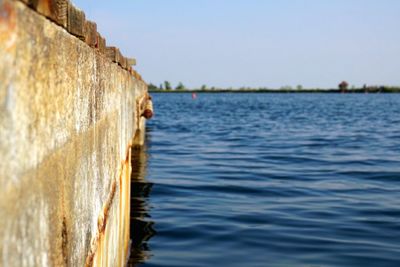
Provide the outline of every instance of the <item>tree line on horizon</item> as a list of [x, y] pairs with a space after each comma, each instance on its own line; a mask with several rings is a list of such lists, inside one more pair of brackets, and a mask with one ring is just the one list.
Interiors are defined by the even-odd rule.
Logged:
[[364, 84], [362, 87], [357, 87], [353, 85], [350, 87], [348, 81], [343, 81], [339, 83], [337, 88], [326, 89], [316, 88], [304, 88], [301, 84], [294, 87], [288, 85], [277, 88], [257, 87], [259, 88], [246, 87], [234, 88], [230, 87], [228, 88], [208, 87], [207, 85], [203, 85], [199, 88], [187, 88], [181, 81], [174, 87], [169, 81], [165, 81], [158, 86], [157, 86], [152, 83], [149, 83], [148, 86], [149, 91], [156, 92], [339, 92], [344, 93], [349, 92], [382, 93], [380, 92], [387, 93], [400, 92], [400, 86], [372, 86]]

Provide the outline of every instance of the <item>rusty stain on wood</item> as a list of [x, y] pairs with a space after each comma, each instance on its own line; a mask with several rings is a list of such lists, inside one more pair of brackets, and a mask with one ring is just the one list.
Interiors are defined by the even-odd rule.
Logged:
[[116, 187], [116, 179], [113, 179], [110, 187], [110, 191], [106, 201], [103, 208], [102, 214], [99, 215], [98, 222], [98, 227], [97, 232], [92, 240], [90, 250], [88, 256], [87, 255], [85, 266], [89, 267], [93, 265], [93, 260], [98, 248], [100, 237], [100, 236], [104, 231], [106, 227], [107, 223], [107, 219], [109, 215], [109, 211], [113, 200], [115, 195]]
[[[106, 201], [103, 207], [102, 212], [99, 216], [98, 220], [97, 231], [94, 236], [91, 243], [90, 249], [85, 262], [85, 266], [88, 267], [92, 266], [97, 263], [101, 262], [103, 257], [106, 256], [108, 243], [105, 239], [105, 233], [108, 223], [109, 213], [117, 191], [117, 180], [119, 183], [119, 201], [120, 205], [130, 199], [130, 189], [129, 189], [131, 169], [131, 155], [132, 143], [130, 143], [126, 154], [126, 159], [121, 162], [121, 170], [118, 179], [113, 179], [111, 184], [109, 193]], [[124, 245], [124, 251], [127, 256], [127, 252], [129, 237], [129, 221], [130, 205], [126, 205], [125, 208], [120, 207], [119, 221], [124, 220], [128, 229], [120, 229], [118, 238], [121, 238]]]
[[61, 232], [62, 238], [62, 254], [65, 266], [68, 266], [68, 238], [67, 225], [65, 216], [63, 217], [62, 226], [62, 234]]
[[15, 49], [16, 35], [15, 29], [16, 25], [16, 15], [15, 11], [12, 6], [6, 1], [2, 2], [0, 2], [0, 41], [4, 42], [5, 46], [5, 52], [9, 52]]
[[5, 1], [6, 2], [0, 2], [0, 21], [1, 25], [0, 26], [3, 26], [4, 23], [7, 29], [7, 30], [12, 31], [15, 27], [15, 12], [11, 5]]

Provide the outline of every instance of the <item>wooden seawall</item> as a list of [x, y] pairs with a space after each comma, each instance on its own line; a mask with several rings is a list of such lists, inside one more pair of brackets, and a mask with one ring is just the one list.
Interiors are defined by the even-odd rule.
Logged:
[[67, 0], [0, 0], [0, 232], [0, 266], [123, 266], [126, 260], [129, 241], [130, 173], [132, 169], [130, 147], [143, 143], [145, 119], [142, 115], [147, 99], [147, 85], [133, 68], [134, 60], [123, 57], [116, 47], [107, 47], [104, 39], [97, 31], [95, 23], [86, 21], [84, 14]]

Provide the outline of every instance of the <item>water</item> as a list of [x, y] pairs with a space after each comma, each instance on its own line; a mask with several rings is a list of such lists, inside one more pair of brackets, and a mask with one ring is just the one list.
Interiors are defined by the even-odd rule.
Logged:
[[190, 94], [153, 94], [156, 117], [148, 123], [147, 147], [138, 153], [142, 166], [133, 185], [136, 189], [136, 215], [140, 222], [133, 225], [134, 244], [132, 265], [161, 266], [400, 266], [400, 95], [371, 94], [367, 95], [335, 94], [199, 94], [197, 100], [192, 100]]

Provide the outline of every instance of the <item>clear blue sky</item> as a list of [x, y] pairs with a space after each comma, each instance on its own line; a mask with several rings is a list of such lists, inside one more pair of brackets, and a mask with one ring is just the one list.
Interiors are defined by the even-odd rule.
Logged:
[[97, 22], [99, 31], [107, 38], [108, 44], [118, 46], [125, 55], [137, 58], [138, 62], [137, 69], [147, 82], [158, 84], [167, 79], [175, 85], [180, 81], [190, 87], [199, 87], [203, 84], [220, 87], [239, 87], [244, 86], [278, 88], [285, 85], [323, 88], [336, 87], [341, 80], [347, 80], [351, 85], [374, 84], [400, 85], [400, 0], [142, 0], [110, 1], [100, 0], [94, 1], [72, 0], [78, 7], [85, 11], [87, 18]]

